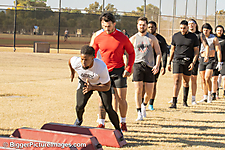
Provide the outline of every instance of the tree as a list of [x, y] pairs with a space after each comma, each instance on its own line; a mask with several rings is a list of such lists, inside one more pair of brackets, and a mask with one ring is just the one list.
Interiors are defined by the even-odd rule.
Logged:
[[[90, 4], [88, 8], [86, 6], [84, 10], [88, 13], [91, 14], [101, 14], [102, 12], [102, 8], [103, 6], [99, 4], [99, 3], [95, 1], [94, 3]], [[117, 10], [114, 6], [115, 5], [108, 3], [110, 4], [106, 4], [108, 5], [104, 8], [105, 11], [110, 12], [114, 14], [116, 14]]]
[[73, 9], [65, 7], [66, 8], [62, 9], [62, 12], [75, 13], [81, 13], [81, 10], [75, 9]]

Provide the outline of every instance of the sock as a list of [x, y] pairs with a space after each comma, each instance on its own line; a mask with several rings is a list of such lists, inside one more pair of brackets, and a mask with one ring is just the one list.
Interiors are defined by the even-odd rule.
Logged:
[[208, 95], [203, 95], [203, 98], [206, 99], [208, 98]]
[[212, 95], [212, 91], [208, 91], [208, 95], [211, 96]]
[[215, 98], [216, 98], [216, 93], [212, 93], [212, 97]]
[[224, 89], [224, 94], [222, 95], [225, 95], [225, 91]]
[[126, 117], [124, 118], [121, 117], [120, 123], [126, 123]]
[[186, 102], [187, 102], [188, 97], [189, 87], [183, 87], [183, 101]]
[[142, 98], [142, 104], [144, 102], [144, 98]]
[[147, 106], [147, 103], [143, 103], [144, 106]]
[[196, 96], [192, 96], [192, 101], [195, 101]]
[[141, 112], [141, 108], [137, 108], [137, 112]]
[[154, 99], [150, 99], [149, 104], [149, 105], [153, 105], [154, 101]]
[[177, 102], [177, 97], [173, 97], [173, 103], [176, 104]]
[[105, 125], [105, 119], [98, 119], [98, 123], [101, 124]]

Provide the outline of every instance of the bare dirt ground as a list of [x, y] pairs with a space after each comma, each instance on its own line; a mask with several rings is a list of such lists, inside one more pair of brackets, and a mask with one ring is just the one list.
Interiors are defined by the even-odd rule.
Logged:
[[[14, 53], [10, 50], [4, 49], [0, 49], [0, 99], [1, 103], [0, 114], [1, 118], [0, 125], [0, 135], [5, 136], [9, 136], [17, 128], [23, 127], [40, 128], [43, 124], [51, 122], [73, 124], [76, 117], [74, 109], [75, 103], [75, 98], [77, 83], [77, 78], [72, 84], [70, 81], [70, 74], [68, 66], [68, 59], [77, 54], [65, 54], [66, 52], [57, 54], [52, 51], [46, 54], [40, 53], [32, 53], [32, 50], [19, 50]], [[180, 93], [178, 107], [176, 110], [167, 108], [171, 105], [167, 103], [172, 99], [173, 78], [171, 73], [167, 71], [166, 75], [160, 77], [158, 84], [158, 91], [154, 106], [155, 111], [147, 111], [147, 118], [140, 122], [135, 121], [137, 115], [134, 100], [134, 86], [129, 77], [128, 82], [128, 90], [127, 94], [128, 108], [127, 120], [128, 132], [123, 133], [128, 144], [120, 150], [138, 149], [143, 150], [151, 149], [158, 150], [171, 149], [186, 150], [225, 149], [225, 101], [222, 97], [211, 104], [203, 103], [193, 106], [191, 104], [191, 89], [188, 102], [190, 105], [189, 109], [182, 106], [182, 90]], [[97, 126], [98, 100], [99, 97], [96, 91], [89, 101], [85, 111], [83, 126]], [[201, 99], [203, 94], [200, 85], [200, 78], [198, 78], [199, 86], [197, 96], [197, 100]], [[106, 128], [113, 128], [110, 122], [106, 121]], [[103, 147], [104, 149], [108, 150], [117, 148]], [[220, 92], [222, 96], [222, 90]]]

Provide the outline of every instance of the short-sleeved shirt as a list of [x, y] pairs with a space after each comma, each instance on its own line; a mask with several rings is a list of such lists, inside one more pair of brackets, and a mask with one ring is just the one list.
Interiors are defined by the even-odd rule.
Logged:
[[94, 65], [90, 68], [86, 69], [83, 68], [81, 62], [81, 58], [79, 57], [75, 57], [75, 56], [71, 58], [70, 61], [72, 67], [77, 73], [79, 77], [82, 81], [86, 82], [86, 78], [92, 85], [103, 84], [105, 84], [109, 82], [110, 80], [109, 73], [106, 65], [102, 60], [95, 58], [93, 64]]
[[187, 34], [183, 35], [182, 36], [181, 32], [177, 32], [179, 33], [175, 33], [172, 38], [172, 43], [171, 43], [174, 47], [175, 45], [174, 57], [175, 61], [177, 59], [181, 59], [187, 57], [191, 59], [189, 60], [193, 60], [194, 56], [194, 47], [198, 47], [199, 45], [199, 41], [197, 37], [194, 33], [188, 32]]
[[93, 45], [92, 45], [96, 52], [95, 51], [96, 56], [99, 49], [103, 61], [104, 61], [107, 66], [109, 72], [110, 72], [115, 68], [120, 68], [126, 65], [124, 63], [123, 56], [125, 51], [125, 49], [129, 56], [129, 62], [127, 67], [126, 68], [127, 72], [131, 72], [132, 67], [134, 62], [135, 56], [134, 50], [133, 46], [126, 35], [125, 35], [120, 31], [116, 30], [108, 35], [106, 32], [102, 32], [95, 37]]
[[[164, 37], [159, 34], [156, 34], [156, 38], [158, 39], [159, 44], [162, 55], [163, 63], [163, 67], [165, 68], [166, 67], [167, 59], [168, 47], [166, 46], [168, 46]], [[156, 53], [154, 53], [155, 57], [156, 59]]]

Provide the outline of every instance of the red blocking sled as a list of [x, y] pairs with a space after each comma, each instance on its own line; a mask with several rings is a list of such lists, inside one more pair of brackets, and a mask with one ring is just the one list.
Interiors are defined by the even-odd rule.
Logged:
[[121, 134], [118, 130], [107, 129], [103, 128], [89, 127], [81, 126], [77, 126], [65, 124], [55, 123], [46, 123], [48, 124], [44, 124], [41, 128], [42, 129], [56, 131], [71, 133], [82, 134], [93, 136], [95, 136], [98, 140], [101, 145], [105, 146], [121, 148], [123, 146], [127, 144], [125, 140]]
[[27, 139], [37, 140], [42, 141], [48, 141], [61, 144], [61, 143], [65, 143], [65, 147], [62, 149], [71, 149], [74, 147], [69, 147], [74, 144], [78, 150], [84, 150], [82, 149], [89, 150], [103, 150], [102, 147], [101, 143], [100, 145], [96, 137], [88, 135], [84, 135], [71, 133], [60, 132], [47, 130], [40, 129], [26, 128], [19, 128], [18, 130], [17, 128], [11, 136], [12, 137]]

